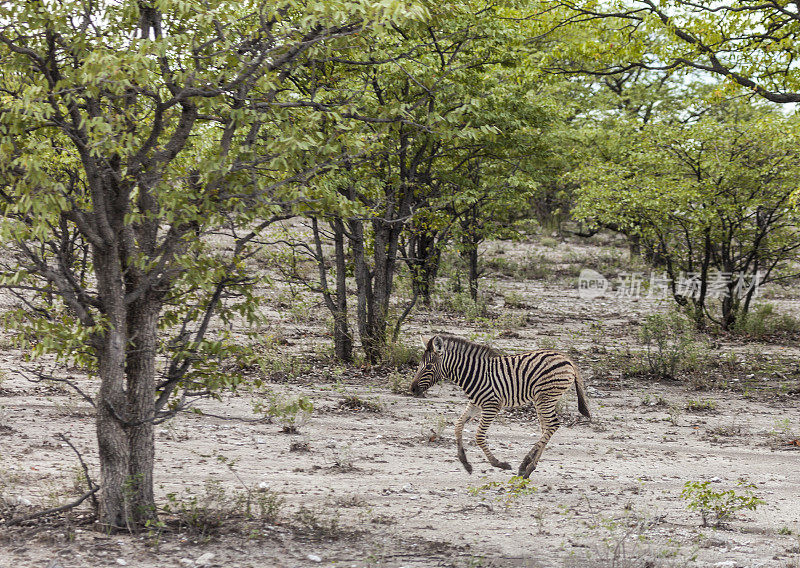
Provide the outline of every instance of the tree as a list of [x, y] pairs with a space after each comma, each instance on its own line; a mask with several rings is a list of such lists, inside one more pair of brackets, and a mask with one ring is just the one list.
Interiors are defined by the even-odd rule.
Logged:
[[[737, 100], [708, 105], [707, 112], [690, 122], [665, 124], [656, 120], [624, 140], [617, 140], [618, 150], [613, 159], [602, 157], [590, 161], [575, 175], [580, 182], [575, 211], [577, 217], [591, 222], [612, 225], [639, 239], [646, 248], [657, 253], [656, 258], [668, 274], [676, 301], [690, 305], [696, 325], [701, 329], [709, 319], [728, 330], [749, 309], [756, 287], [752, 280], [758, 273], [762, 284], [771, 281], [800, 248], [800, 233], [797, 228], [798, 216], [790, 201], [797, 175], [797, 144], [800, 128], [798, 120]], [[680, 282], [689, 283], [691, 289], [682, 289]]]
[[[39, 1], [0, 4], [0, 18], [6, 23], [0, 33], [0, 188], [2, 237], [15, 251], [14, 261], [5, 267], [2, 284], [15, 289], [29, 311], [15, 322], [36, 355], [54, 354], [58, 361], [79, 363], [100, 380], [94, 402], [101, 469], [99, 521], [110, 528], [139, 527], [156, 516], [153, 491], [154, 423], [185, 407], [195, 396], [211, 393], [234, 380], [216, 369], [214, 362], [231, 351], [223, 333], [211, 333], [212, 321], [226, 322], [236, 315], [252, 322], [257, 312], [244, 265], [253, 237], [271, 221], [290, 212], [288, 205], [302, 199], [292, 184], [325, 169], [340, 151], [319, 125], [327, 120], [348, 127], [353, 117], [310, 100], [289, 79], [299, 70], [335, 58], [339, 48], [365, 47], [358, 33], [395, 15], [424, 13], [424, 8], [404, 8], [400, 2], [192, 2], [96, 2], [64, 1], [53, 4]], [[203, 237], [213, 234], [226, 244], [217, 248]]]
[[[528, 49], [515, 24], [505, 20], [503, 6], [476, 7], [468, 1], [431, 9], [432, 17], [422, 22], [412, 22], [376, 39], [363, 61], [380, 62], [349, 78], [350, 85], [370, 85], [350, 102], [360, 116], [371, 116], [372, 141], [361, 154], [352, 150], [347, 163], [312, 181], [312, 194], [327, 206], [308, 210], [316, 244], [306, 249], [319, 265], [319, 281], [311, 285], [320, 290], [334, 318], [334, 351], [344, 353], [351, 341], [345, 332], [347, 307], [343, 272], [352, 271], [356, 289], [356, 325], [368, 362], [380, 360], [386, 343], [395, 274], [404, 261], [412, 278], [412, 299], [401, 310], [394, 332], [419, 298], [429, 302], [440, 254], [467, 213], [487, 229], [498, 225], [483, 221], [483, 215], [493, 215], [498, 221], [508, 217], [497, 212], [524, 204], [532, 186], [530, 175], [536, 156], [543, 154], [543, 134], [551, 107], [539, 99], [534, 82], [517, 63], [521, 53]], [[328, 287], [325, 264], [335, 266], [336, 286]], [[323, 241], [333, 244], [331, 261], [324, 252]]]
[[730, 85], [735, 85], [775, 103], [800, 103], [800, 71], [794, 63], [798, 54], [797, 42], [800, 31], [800, 12], [795, 5], [772, 2], [759, 3], [742, 0], [719, 4], [693, 2], [689, 0], [671, 0], [664, 2], [649, 0], [625, 0], [600, 5], [593, 1], [558, 1], [553, 4], [562, 9], [549, 11], [554, 27], [563, 28], [571, 25], [603, 27], [605, 33], [585, 48], [594, 64], [588, 67], [583, 61], [578, 67], [607, 75], [614, 75], [635, 68], [658, 70], [687, 69], [720, 76]]

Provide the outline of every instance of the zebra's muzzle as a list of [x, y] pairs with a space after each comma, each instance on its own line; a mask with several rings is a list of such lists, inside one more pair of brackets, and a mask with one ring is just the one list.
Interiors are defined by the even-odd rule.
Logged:
[[423, 398], [424, 396], [425, 391], [419, 387], [420, 386], [416, 383], [412, 383], [411, 388], [410, 386], [410, 391], [413, 396], [419, 398]]

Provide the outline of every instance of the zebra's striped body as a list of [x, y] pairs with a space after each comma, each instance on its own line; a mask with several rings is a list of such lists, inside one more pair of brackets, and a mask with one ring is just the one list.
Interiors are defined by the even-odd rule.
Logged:
[[511, 469], [510, 463], [497, 461], [486, 444], [486, 431], [502, 408], [520, 406], [533, 402], [543, 435], [524, 458], [519, 468], [519, 475], [527, 478], [535, 468], [548, 441], [559, 426], [555, 405], [566, 390], [574, 383], [577, 391], [579, 411], [585, 416], [590, 417], [583, 382], [574, 363], [564, 355], [554, 350], [542, 350], [507, 356], [496, 350], [457, 337], [442, 335], [424, 341], [426, 348], [418, 371], [411, 386], [412, 392], [418, 396], [439, 380], [449, 379], [463, 389], [470, 402], [456, 424], [455, 432], [458, 448], [458, 455], [466, 470], [471, 473], [472, 468], [466, 457], [462, 441], [463, 427], [479, 409], [480, 421], [475, 440], [492, 465], [504, 469]]

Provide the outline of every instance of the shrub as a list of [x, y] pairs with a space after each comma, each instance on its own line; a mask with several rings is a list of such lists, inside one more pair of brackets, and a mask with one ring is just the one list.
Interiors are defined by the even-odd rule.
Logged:
[[692, 323], [684, 316], [676, 312], [668, 314], [655, 314], [647, 316], [639, 331], [639, 341], [646, 346], [645, 363], [647, 372], [651, 375], [658, 378], [677, 378], [678, 373], [695, 367], [701, 354], [702, 346], [697, 340]]
[[345, 396], [339, 403], [340, 408], [360, 411], [377, 413], [382, 411], [382, 404], [378, 401], [374, 401], [362, 398], [354, 394], [350, 394]]
[[414, 347], [403, 344], [399, 342], [389, 342], [383, 347], [382, 356], [382, 363], [388, 366], [396, 368], [415, 366], [419, 363], [421, 356], [421, 348]]
[[504, 294], [504, 306], [508, 308], [512, 308], [523, 309], [530, 308], [530, 304], [526, 301], [520, 293], [513, 291], [509, 291]]
[[477, 301], [473, 301], [466, 290], [459, 292], [454, 292], [444, 295], [441, 300], [439, 306], [441, 310], [448, 312], [455, 313], [470, 321], [483, 317], [486, 317], [489, 313], [487, 300], [484, 295], [479, 294]]
[[397, 371], [392, 371], [386, 378], [388, 389], [394, 394], [410, 394], [410, 383], [409, 378], [406, 373], [402, 373]]
[[286, 398], [277, 393], [270, 393], [266, 404], [261, 401], [254, 401], [253, 406], [254, 412], [263, 414], [271, 418], [275, 418], [282, 426], [283, 433], [297, 433], [299, 428], [308, 422], [313, 412], [314, 408], [313, 404], [306, 396], [302, 395]]
[[494, 481], [488, 482], [476, 487], [472, 486], [468, 487], [468, 492], [474, 496], [479, 496], [483, 499], [486, 499], [486, 493], [495, 493], [494, 501], [503, 504], [504, 508], [509, 509], [519, 499], [524, 496], [529, 495], [537, 491], [536, 487], [531, 485], [530, 480], [517, 476], [513, 476], [505, 483]]
[[747, 313], [740, 316], [733, 327], [733, 331], [738, 334], [747, 336], [754, 339], [761, 339], [772, 336], [796, 334], [800, 333], [800, 320], [786, 314], [775, 314], [773, 304], [760, 304]]
[[739, 510], [754, 510], [765, 501], [757, 498], [753, 492], [756, 486], [744, 480], [739, 480], [736, 485], [744, 490], [744, 494], [738, 494], [734, 488], [722, 491], [716, 491], [710, 487], [710, 482], [690, 481], [686, 482], [681, 495], [687, 502], [687, 508], [701, 512], [703, 526], [709, 526], [709, 520], [713, 514], [714, 527], [723, 527], [733, 516]]

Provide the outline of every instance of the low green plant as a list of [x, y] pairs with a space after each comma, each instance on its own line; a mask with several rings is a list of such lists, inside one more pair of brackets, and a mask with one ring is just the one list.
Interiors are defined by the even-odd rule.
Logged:
[[644, 359], [645, 372], [656, 378], [677, 378], [679, 373], [694, 368], [697, 364], [703, 350], [694, 330], [693, 325], [685, 316], [676, 312], [672, 312], [668, 314], [652, 314], [647, 316], [639, 331], [639, 340], [646, 348]]
[[383, 405], [378, 401], [366, 399], [354, 394], [347, 394], [339, 403], [339, 408], [367, 412], [377, 413], [383, 411]]
[[382, 364], [390, 367], [397, 368], [411, 367], [415, 366], [419, 363], [421, 355], [421, 349], [414, 346], [409, 346], [397, 341], [389, 342], [382, 348], [381, 359]]
[[448, 420], [441, 414], [434, 415], [426, 415], [423, 420], [420, 430], [422, 437], [429, 442], [435, 442], [441, 439], [442, 435], [449, 424]]
[[479, 496], [485, 500], [488, 493], [494, 493], [494, 501], [502, 504], [507, 509], [511, 507], [521, 497], [535, 493], [537, 488], [531, 485], [530, 479], [524, 479], [520, 476], [513, 476], [506, 482], [489, 481], [479, 486], [472, 486], [468, 487], [468, 492], [474, 496]]
[[[219, 480], [207, 479], [201, 494], [197, 495], [189, 493], [182, 494], [168, 493], [163, 511], [180, 532], [185, 530], [203, 537], [210, 537], [216, 534], [225, 526], [230, 526], [232, 522], [258, 520], [273, 524], [281, 513], [285, 500], [281, 495], [263, 484], [254, 489], [244, 486], [244, 490], [228, 491]], [[165, 528], [163, 521], [155, 521], [146, 527], [152, 538]], [[233, 472], [233, 463], [227, 463]]]
[[303, 529], [309, 532], [314, 536], [322, 538], [338, 538], [341, 534], [341, 529], [339, 523], [339, 516], [338, 512], [331, 514], [328, 511], [321, 508], [317, 509], [309, 508], [301, 505], [295, 515], [295, 519], [301, 527]]
[[550, 337], [541, 337], [538, 341], [538, 348], [543, 349], [556, 349], [558, 346], [557, 342], [554, 338]]
[[451, 292], [442, 296], [437, 304], [439, 309], [446, 312], [457, 314], [468, 321], [473, 321], [479, 318], [483, 318], [489, 315], [488, 303], [484, 295], [478, 294], [477, 300], [473, 301], [468, 292], [463, 290], [458, 292]]
[[286, 397], [278, 393], [272, 392], [268, 397], [266, 401], [255, 400], [253, 404], [253, 409], [255, 413], [259, 413], [275, 419], [281, 424], [283, 433], [297, 433], [300, 427], [306, 424], [311, 417], [314, 409], [313, 403], [306, 396], [302, 395]]
[[178, 530], [186, 530], [207, 537], [212, 535], [219, 531], [223, 524], [237, 513], [233, 500], [228, 496], [225, 489], [219, 481], [210, 479], [206, 481], [203, 494], [199, 495], [187, 494], [180, 496], [175, 493], [167, 493], [166, 502], [162, 509], [178, 524]]
[[642, 397], [641, 402], [643, 406], [653, 407], [660, 406], [665, 406], [667, 407], [671, 404], [661, 395], [654, 395], [652, 396], [648, 393]]
[[787, 314], [776, 314], [772, 304], [760, 304], [745, 314], [740, 315], [732, 328], [735, 333], [754, 339], [763, 339], [770, 336], [793, 335], [800, 333], [800, 319]]
[[737, 482], [738, 491], [733, 488], [725, 490], [715, 490], [709, 481], [687, 481], [681, 494], [682, 498], [687, 502], [687, 508], [700, 512], [702, 517], [702, 526], [724, 527], [737, 511], [744, 510], [749, 510], [753, 511], [764, 502], [754, 494], [755, 485], [742, 479]]
[[715, 401], [707, 399], [690, 399], [686, 404], [685, 409], [690, 412], [706, 412], [715, 411], [717, 404]]
[[386, 383], [390, 391], [394, 394], [409, 394], [410, 382], [408, 373], [405, 373], [394, 370], [386, 377]]
[[505, 307], [510, 308], [525, 309], [531, 306], [527, 303], [523, 297], [520, 293], [513, 291], [509, 291], [504, 294], [504, 299]]

